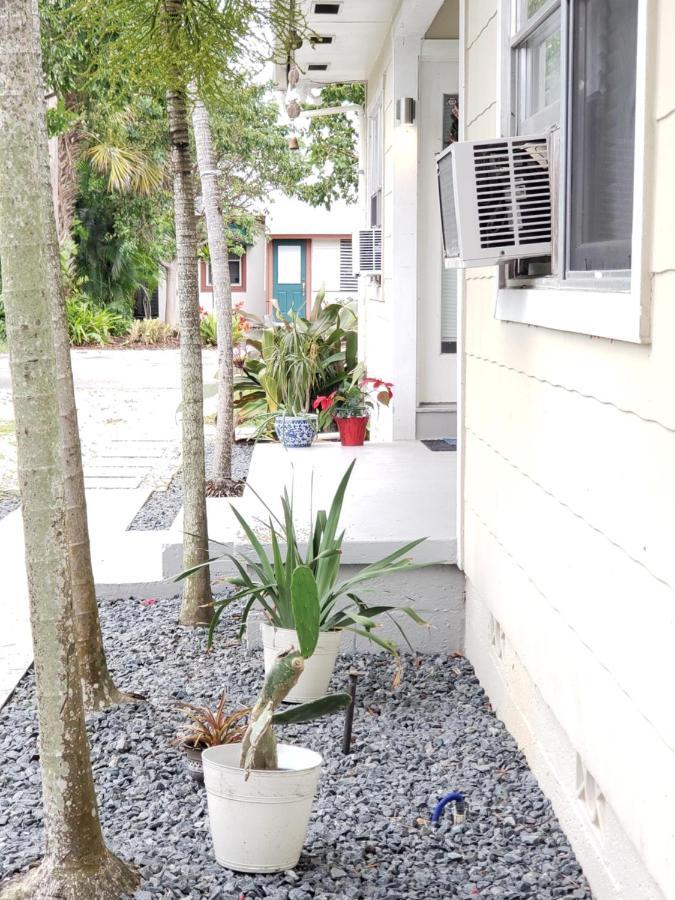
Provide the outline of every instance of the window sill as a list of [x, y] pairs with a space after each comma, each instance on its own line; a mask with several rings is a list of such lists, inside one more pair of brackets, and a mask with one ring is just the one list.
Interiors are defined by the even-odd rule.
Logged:
[[648, 343], [649, 339], [644, 325], [644, 316], [639, 297], [632, 291], [625, 292], [543, 288], [503, 288], [498, 290], [495, 317], [498, 321], [526, 324], [557, 330], [635, 343]]

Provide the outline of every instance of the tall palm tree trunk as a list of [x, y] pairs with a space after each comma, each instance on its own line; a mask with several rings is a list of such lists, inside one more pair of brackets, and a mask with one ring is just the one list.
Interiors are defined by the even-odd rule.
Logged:
[[68, 556], [65, 492], [57, 388], [57, 363], [51, 323], [49, 294], [60, 262], [54, 251], [54, 219], [46, 220], [51, 201], [45, 197], [48, 160], [40, 51], [37, 0], [0, 0], [0, 195], [0, 253], [16, 426], [18, 461], [35, 664], [46, 854], [41, 866], [6, 884], [0, 893], [1, 898], [56, 898], [114, 900], [133, 890], [138, 880], [134, 872], [107, 850], [101, 834], [88, 747], [72, 617], [72, 594]]
[[49, 269], [49, 296], [58, 376], [57, 391], [60, 412], [68, 536], [72, 586], [74, 623], [79, 665], [85, 708], [98, 710], [123, 702], [133, 702], [139, 699], [139, 695], [122, 693], [115, 685], [109, 672], [101, 633], [91, 555], [85, 489], [77, 411], [75, 399], [68, 330], [58, 252], [57, 231], [50, 225], [54, 222], [48, 169], [43, 169], [43, 197], [49, 204], [44, 213], [48, 257], [58, 262]]
[[232, 299], [229, 266], [229, 258], [225, 227], [219, 196], [218, 173], [215, 162], [208, 111], [202, 101], [196, 98], [192, 116], [198, 165], [201, 183], [212, 272], [213, 298], [217, 327], [218, 363], [218, 394], [215, 453], [211, 473], [212, 490], [215, 495], [225, 493], [231, 478], [231, 468], [233, 433], [233, 359], [232, 336]]
[[[185, 93], [170, 90], [167, 95], [167, 101], [173, 170], [177, 268], [177, 294], [178, 300], [181, 356], [182, 416], [182, 449], [184, 505], [183, 568], [188, 569], [208, 560], [208, 537], [206, 513], [203, 389], [198, 280], [197, 240], [187, 106]], [[185, 580], [180, 617], [181, 624], [191, 626], [208, 625], [212, 617], [213, 607], [209, 568], [205, 566]]]

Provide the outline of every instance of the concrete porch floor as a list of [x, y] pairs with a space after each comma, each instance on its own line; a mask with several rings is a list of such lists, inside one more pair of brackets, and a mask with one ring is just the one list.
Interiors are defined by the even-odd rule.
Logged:
[[[295, 520], [302, 539], [306, 539], [315, 510], [327, 507], [344, 472], [352, 460], [356, 460], [342, 512], [341, 528], [346, 530], [341, 569], [345, 578], [358, 567], [378, 560], [400, 546], [422, 536], [428, 539], [409, 555], [417, 562], [429, 564], [426, 568], [369, 584], [364, 592], [372, 600], [375, 594], [381, 602], [406, 605], [412, 602], [431, 627], [406, 629], [415, 647], [421, 651], [456, 650], [463, 649], [463, 576], [456, 566], [456, 454], [433, 452], [420, 442], [369, 443], [359, 448], [345, 448], [336, 442], [319, 441], [311, 448], [288, 450], [277, 444], [260, 444], [255, 447], [244, 496], [234, 501], [210, 497], [207, 502], [212, 556], [247, 550], [247, 541], [231, 510], [232, 502], [254, 528], [264, 546], [268, 541], [266, 504], [278, 515], [283, 486], [293, 493]], [[164, 576], [174, 576], [182, 566], [182, 515], [177, 516], [163, 555]], [[234, 573], [230, 562], [216, 563], [211, 569], [215, 579]], [[396, 635], [395, 627], [383, 626], [381, 633]]]

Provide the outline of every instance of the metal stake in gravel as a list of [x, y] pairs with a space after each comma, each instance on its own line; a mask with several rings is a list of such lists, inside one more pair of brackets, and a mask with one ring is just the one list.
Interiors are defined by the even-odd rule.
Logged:
[[342, 750], [343, 754], [347, 755], [351, 753], [351, 741], [356, 695], [357, 682], [359, 677], [365, 673], [355, 669], [349, 669], [351, 702], [346, 711]]

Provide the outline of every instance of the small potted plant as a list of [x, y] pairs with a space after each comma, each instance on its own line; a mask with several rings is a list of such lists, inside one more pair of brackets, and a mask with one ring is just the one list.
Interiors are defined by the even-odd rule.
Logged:
[[299, 724], [345, 708], [350, 702], [350, 695], [345, 693], [326, 696], [317, 701], [278, 712], [278, 708], [303, 673], [306, 658], [311, 657], [319, 635], [319, 623], [307, 585], [312, 583], [308, 567], [299, 566], [293, 574], [291, 593], [298, 623], [299, 650], [289, 650], [276, 658], [265, 680], [263, 688], [251, 712], [249, 722], [240, 747], [232, 744], [212, 747], [203, 752], [203, 762], [211, 832], [217, 862], [234, 871], [269, 872], [292, 869], [298, 862], [306, 835], [322, 762], [321, 754], [303, 747], [278, 743], [272, 725]]
[[313, 409], [319, 411], [321, 426], [325, 425], [326, 416], [332, 416], [338, 428], [341, 444], [345, 446], [363, 446], [365, 439], [371, 410], [375, 407], [375, 402], [388, 406], [393, 396], [392, 383], [373, 378], [361, 378], [357, 377], [341, 389], [337, 390], [326, 396], [319, 396], [314, 400]]
[[202, 754], [205, 749], [216, 746], [241, 743], [245, 732], [245, 720], [251, 709], [242, 709], [231, 712], [225, 712], [226, 695], [222, 693], [214, 710], [206, 706], [199, 706], [188, 704], [181, 704], [179, 708], [189, 720], [189, 724], [177, 736], [177, 742], [184, 752], [188, 772], [196, 781], [203, 781]]
[[[413, 541], [397, 549], [384, 558], [365, 566], [349, 579], [339, 581], [339, 570], [344, 534], [337, 531], [345, 493], [354, 467], [354, 460], [343, 476], [328, 511], [317, 510], [307, 550], [301, 550], [301, 540], [294, 523], [293, 504], [286, 491], [281, 498], [283, 515], [279, 519], [270, 511], [269, 525], [271, 553], [265, 550], [254, 530], [237, 509], [232, 508], [255, 554], [230, 557], [240, 574], [227, 580], [237, 589], [234, 593], [217, 603], [209, 632], [209, 644], [213, 641], [215, 630], [222, 615], [232, 604], [243, 602], [239, 638], [243, 636], [251, 609], [256, 600], [265, 612], [268, 621], [262, 625], [265, 670], [269, 673], [279, 652], [301, 643], [296, 608], [292, 601], [292, 580], [299, 565], [308, 570], [306, 592], [319, 625], [319, 638], [295, 685], [288, 689], [287, 701], [298, 703], [315, 700], [326, 692], [335, 664], [343, 631], [349, 631], [364, 637], [388, 651], [398, 660], [398, 649], [395, 643], [379, 636], [376, 627], [378, 617], [402, 612], [416, 623], [424, 625], [424, 621], [411, 607], [377, 603], [371, 604], [359, 595], [359, 586], [368, 581], [421, 568], [432, 563], [414, 563], [407, 557], [425, 538]], [[195, 569], [189, 569], [177, 578], [187, 577]]]

